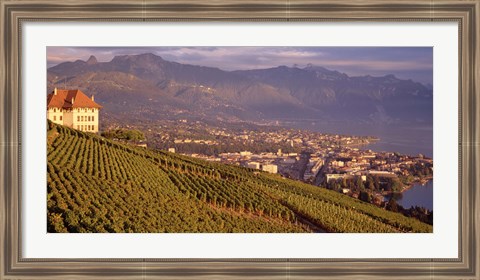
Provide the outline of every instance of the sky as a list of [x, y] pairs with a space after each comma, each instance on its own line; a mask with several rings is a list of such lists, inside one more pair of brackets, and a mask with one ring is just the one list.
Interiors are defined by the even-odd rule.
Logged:
[[115, 56], [132, 54], [152, 53], [160, 56], [166, 60], [187, 64], [216, 67], [226, 71], [270, 68], [284, 65], [285, 66], [303, 68], [310, 64], [345, 73], [350, 76], [362, 76], [366, 75], [381, 76], [392, 74], [402, 79], [409, 79], [426, 84], [433, 84], [433, 47], [428, 47], [64, 47], [47, 47], [47, 63], [49, 67], [68, 61], [86, 60], [93, 54], [99, 62], [108, 62]]

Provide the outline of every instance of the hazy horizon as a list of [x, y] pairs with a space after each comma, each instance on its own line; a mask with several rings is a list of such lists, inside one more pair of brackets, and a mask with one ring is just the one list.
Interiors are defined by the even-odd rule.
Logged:
[[116, 56], [125, 55], [136, 55], [146, 53], [152, 53], [161, 57], [166, 60], [180, 63], [220, 68], [225, 71], [263, 69], [283, 66], [303, 68], [310, 64], [316, 66], [324, 67], [330, 70], [342, 72], [350, 76], [383, 76], [392, 74], [401, 79], [411, 80], [425, 84], [433, 84], [433, 48], [429, 47], [55, 47], [47, 47], [47, 67], [49, 68], [64, 62], [80, 60], [86, 61], [92, 55], [96, 57], [99, 62], [109, 62]]

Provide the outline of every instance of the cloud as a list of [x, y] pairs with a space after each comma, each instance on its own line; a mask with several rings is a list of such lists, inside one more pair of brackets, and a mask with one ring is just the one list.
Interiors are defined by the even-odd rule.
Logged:
[[354, 68], [389, 71], [396, 70], [413, 70], [417, 69], [428, 70], [432, 68], [431, 64], [425, 62], [411, 61], [386, 61], [382, 60], [378, 61], [351, 60], [332, 60], [330, 61], [324, 61], [324, 65], [333, 66], [340, 66], [344, 67], [346, 66]]

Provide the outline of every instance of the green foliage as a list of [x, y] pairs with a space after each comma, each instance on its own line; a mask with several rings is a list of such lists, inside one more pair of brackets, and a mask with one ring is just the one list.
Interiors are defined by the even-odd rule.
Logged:
[[359, 195], [359, 199], [362, 201], [369, 203], [371, 202], [372, 198], [371, 194], [365, 191], [361, 191]]
[[136, 142], [137, 141], [145, 140], [145, 136], [144, 135], [141, 131], [133, 129], [134, 130], [120, 129], [116, 129], [114, 130], [110, 130], [102, 133], [101, 135], [106, 138], [113, 139]]
[[399, 208], [399, 207], [395, 199], [392, 197], [388, 202], [387, 207], [386, 205], [386, 209], [394, 212], [398, 212]]
[[181, 155], [124, 145], [101, 137], [55, 125], [49, 128], [47, 176], [47, 202], [48, 214], [48, 232], [303, 232], [312, 230], [303, 220], [331, 232], [432, 232], [432, 227], [417, 220], [373, 206], [334, 192], [266, 173], [260, 173], [244, 168], [199, 160]]

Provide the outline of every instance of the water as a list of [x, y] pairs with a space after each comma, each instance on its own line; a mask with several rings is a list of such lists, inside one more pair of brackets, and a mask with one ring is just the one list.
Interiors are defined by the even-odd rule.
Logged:
[[370, 149], [377, 152], [398, 152], [403, 154], [415, 156], [421, 154], [433, 158], [433, 126], [416, 124], [412, 125], [379, 125], [362, 123], [332, 122], [324, 123], [317, 121], [291, 121], [286, 124], [292, 127], [325, 133], [330, 133], [361, 136], [374, 136], [381, 140], [371, 144], [359, 147], [365, 149]]
[[411, 188], [400, 194], [395, 194], [395, 196], [397, 203], [407, 209], [413, 206], [420, 206], [425, 208], [429, 210], [433, 210], [433, 181], [431, 180], [423, 185], [419, 183], [414, 184]]
[[433, 158], [433, 133], [431, 129], [429, 130], [420, 131], [416, 128], [403, 127], [403, 128], [386, 129], [382, 131], [371, 131], [381, 140], [362, 147], [365, 149], [370, 149], [377, 152], [397, 152], [409, 155], [416, 155], [421, 154]]
[[[377, 152], [396, 152], [413, 156], [420, 154], [433, 158], [433, 125], [424, 124], [400, 125], [377, 125], [365, 123], [331, 122], [322, 122], [318, 120], [290, 120], [285, 122], [286, 125], [291, 127], [324, 133], [328, 133], [361, 136], [373, 136], [381, 139], [374, 143], [357, 147], [361, 149], [370, 149]], [[424, 185], [417, 183], [401, 194], [394, 194], [398, 204], [406, 208], [413, 206], [420, 206], [433, 211], [433, 181], [431, 180]]]

